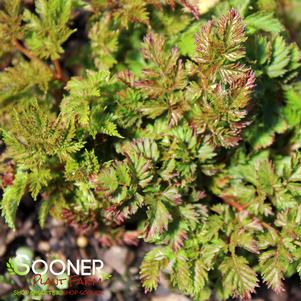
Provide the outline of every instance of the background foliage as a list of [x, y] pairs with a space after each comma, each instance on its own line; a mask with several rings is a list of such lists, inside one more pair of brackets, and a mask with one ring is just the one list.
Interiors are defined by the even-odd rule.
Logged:
[[[1, 205], [2, 216], [11, 228], [15, 228], [16, 213], [23, 197], [30, 195], [37, 203], [40, 227], [44, 227], [49, 214], [64, 219], [80, 233], [100, 234], [103, 245], [115, 243], [116, 233], [127, 243], [136, 244], [138, 237], [155, 246], [145, 255], [140, 272], [143, 287], [148, 291], [156, 289], [161, 271], [169, 275], [171, 284], [196, 300], [207, 300], [214, 288], [221, 300], [231, 296], [250, 297], [262, 279], [271, 289], [281, 293], [284, 278], [301, 271], [301, 158], [299, 152], [301, 145], [301, 99], [299, 31], [301, 19], [297, 13], [301, 3], [297, 0], [162, 1], [158, 0], [87, 1], [53, 0], [20, 1], [3, 0], [0, 7], [0, 66], [0, 119], [3, 143], [0, 166], [3, 194]], [[127, 236], [128, 225], [136, 230], [137, 236]]]

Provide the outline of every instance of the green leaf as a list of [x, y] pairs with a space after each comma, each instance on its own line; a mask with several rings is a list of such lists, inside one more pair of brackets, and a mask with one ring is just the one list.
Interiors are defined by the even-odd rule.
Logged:
[[257, 243], [255, 239], [254, 238], [253, 233], [240, 231], [237, 234], [237, 244], [238, 246], [243, 248], [248, 251], [257, 254], [259, 254]]
[[15, 1], [7, 0], [1, 1], [0, 18], [0, 38], [1, 42], [0, 53], [0, 57], [7, 52], [11, 51], [16, 47], [13, 44], [14, 39], [23, 39], [24, 29], [22, 27], [21, 0], [13, 0]]
[[119, 30], [112, 30], [108, 21], [104, 20], [95, 23], [89, 31], [89, 37], [91, 41], [92, 54], [94, 59], [95, 66], [99, 69], [108, 69], [112, 67], [117, 62], [114, 56], [118, 48], [118, 44]]
[[221, 240], [215, 240], [211, 243], [213, 244], [206, 244], [202, 247], [201, 252], [203, 260], [207, 270], [211, 269], [214, 263], [214, 260], [216, 257], [222, 250], [225, 246], [225, 243]]
[[122, 163], [118, 163], [115, 168], [116, 174], [117, 177], [120, 184], [124, 185], [129, 186], [131, 182], [131, 177], [127, 165]]
[[301, 87], [300, 82], [298, 85], [294, 86], [289, 86], [285, 89], [284, 94], [285, 99], [286, 101], [286, 105], [284, 108], [284, 114], [287, 119], [289, 125], [291, 126], [295, 126], [301, 123]]
[[204, 287], [208, 279], [208, 274], [206, 268], [206, 267], [201, 259], [199, 259], [195, 262], [194, 271], [194, 294], [199, 294], [199, 293]]
[[180, 288], [181, 291], [191, 294], [193, 290], [193, 285], [194, 283], [191, 275], [190, 268], [190, 263], [188, 258], [188, 254], [183, 250], [180, 250], [176, 255], [175, 253], [175, 259], [172, 267], [171, 276], [171, 280], [172, 284]]
[[216, 156], [215, 149], [212, 145], [206, 144], [202, 144], [198, 151], [198, 158], [199, 158], [201, 162], [209, 160], [215, 157]]
[[15, 231], [15, 221], [17, 209], [23, 196], [25, 192], [26, 187], [28, 178], [27, 173], [22, 172], [24, 171], [19, 170], [15, 176], [15, 177], [14, 181], [12, 185], [7, 187], [4, 191], [3, 198], [1, 203], [2, 215], [9, 226], [11, 228]]
[[16, 272], [14, 267], [14, 263], [12, 259], [13, 258], [9, 258], [9, 259], [6, 264], [7, 270], [10, 275], [16, 275]]
[[287, 71], [288, 70], [287, 68], [290, 61], [290, 47], [287, 46], [284, 40], [281, 36], [277, 36], [273, 42], [272, 47], [272, 60], [266, 70], [269, 77], [274, 78], [284, 75]]
[[120, 137], [118, 138], [122, 138], [124, 137], [120, 135], [117, 129], [117, 125], [109, 119], [110, 119], [110, 117], [108, 118], [104, 117], [100, 122], [100, 123], [98, 126], [98, 132], [101, 133], [111, 136]]
[[99, 277], [101, 281], [105, 281], [111, 279], [112, 277], [112, 275], [111, 274], [104, 271], [100, 271], [97, 275], [97, 277]]
[[75, 130], [73, 122], [63, 122], [61, 115], [56, 118], [48, 111], [41, 108], [36, 99], [32, 99], [18, 111], [13, 112], [13, 118], [12, 122], [14, 131], [10, 132], [4, 131], [4, 139], [6, 144], [15, 157], [18, 162], [32, 170], [36, 168], [40, 168], [50, 156], [57, 156], [60, 161], [65, 161], [71, 154], [76, 152], [82, 148], [84, 143], [75, 139]]
[[30, 189], [33, 199], [36, 200], [38, 195], [38, 194], [43, 186], [47, 186], [48, 182], [50, 181], [52, 177], [51, 172], [49, 169], [34, 169], [28, 176], [29, 189]]
[[107, 114], [104, 114], [105, 106], [99, 105], [94, 106], [92, 112], [90, 112], [90, 103], [101, 97], [101, 88], [109, 82], [110, 78], [110, 72], [101, 70], [99, 71], [86, 70], [85, 77], [72, 77], [70, 81], [66, 84], [66, 89], [69, 93], [69, 95], [64, 97], [61, 106], [61, 111], [64, 118], [68, 120], [75, 118], [78, 120], [79, 124], [85, 128], [91, 127], [92, 134], [94, 134], [103, 125], [99, 124], [111, 119]]
[[195, 35], [199, 29], [199, 24], [197, 23], [193, 23], [190, 27], [181, 34], [177, 44], [179, 48], [182, 55], [187, 55], [191, 57], [193, 57], [195, 53], [195, 47], [196, 49], [195, 40]]
[[161, 194], [164, 199], [168, 201], [172, 204], [176, 204], [181, 203], [182, 199], [181, 200], [181, 195], [178, 190], [178, 189], [174, 187], [170, 187], [166, 189]]
[[232, 7], [233, 7], [238, 10], [238, 11], [241, 16], [245, 16], [245, 15], [248, 10], [248, 6], [249, 8], [250, 2], [252, 0], [231, 0], [229, 1], [231, 6]]
[[119, 133], [117, 129], [117, 125], [115, 124], [113, 120], [113, 116], [110, 114], [105, 113], [104, 108], [103, 108], [99, 105], [94, 107], [91, 113], [90, 120], [91, 134], [95, 137], [96, 133], [101, 133], [112, 136], [123, 138]]
[[128, 146], [132, 147], [133, 151], [135, 151], [138, 153], [143, 154], [145, 158], [150, 159], [154, 161], [156, 161], [158, 160], [160, 155], [157, 144], [154, 140], [148, 139], [138, 139], [140, 140], [136, 140]]
[[137, 22], [147, 24], [149, 24], [149, 18], [148, 16], [149, 14], [146, 8], [146, 4], [148, 4], [143, 0], [122, 0], [117, 8], [114, 13], [114, 17], [116, 18], [117, 22], [119, 22], [120, 26], [127, 29], [129, 25], [130, 22]]
[[[290, 55], [290, 62], [288, 66], [288, 70], [292, 72], [297, 70], [301, 65], [301, 53], [299, 48], [297, 44], [291, 44], [290, 46], [291, 50]], [[293, 76], [291, 76], [291, 78], [295, 77]], [[294, 76], [294, 73], [294, 72], [293, 73]]]
[[278, 293], [280, 293], [285, 290], [284, 289], [282, 280], [284, 277], [284, 273], [286, 270], [287, 262], [287, 258], [282, 258], [277, 250], [271, 250], [265, 252], [261, 254], [259, 259], [261, 267], [260, 268], [261, 274], [263, 278], [263, 280], [267, 283], [268, 287], [270, 287]]
[[271, 162], [270, 162], [266, 160], [264, 161], [259, 161], [257, 162], [258, 170], [258, 183], [259, 189], [271, 196], [273, 195], [273, 186], [277, 184], [278, 179], [275, 173], [274, 168]]
[[258, 280], [255, 271], [249, 266], [247, 261], [244, 257], [240, 256], [235, 256], [231, 257], [226, 257], [223, 261], [219, 267], [223, 275], [222, 281], [224, 286], [228, 288], [233, 296], [240, 296], [244, 298], [251, 298], [251, 294], [255, 292], [255, 289], [258, 285]]
[[28, 62], [26, 61], [22, 61], [15, 65], [16, 66], [6, 68], [5, 71], [0, 73], [0, 90], [4, 95], [0, 96], [0, 100], [2, 98], [18, 94], [29, 90], [36, 86], [42, 91], [46, 92], [48, 88], [48, 84], [52, 77], [51, 71], [43, 64], [37, 61], [32, 61]]
[[99, 184], [101, 189], [105, 191], [112, 192], [114, 192], [118, 187], [118, 178], [117, 178], [115, 170], [111, 167], [107, 168], [103, 168], [100, 173], [98, 177]]
[[133, 174], [134, 174], [138, 185], [143, 188], [147, 187], [151, 182], [153, 180], [152, 161], [148, 160], [143, 156], [140, 154], [139, 156], [135, 151], [134, 153], [130, 152], [127, 152], [126, 149], [124, 153], [128, 155], [130, 159], [130, 161], [129, 166]]
[[245, 18], [244, 21], [247, 25], [248, 33], [253, 34], [260, 30], [268, 32], [277, 33], [278, 33], [284, 30], [283, 26], [278, 19], [273, 16], [273, 13], [266, 12], [260, 11], [262, 12], [257, 12], [250, 15]]
[[41, 201], [41, 204], [39, 209], [38, 214], [39, 223], [42, 229], [45, 227], [45, 224], [49, 213], [51, 209], [55, 204], [55, 201], [57, 201], [56, 197], [58, 197], [55, 195], [53, 196], [52, 196], [47, 199]]
[[24, 17], [23, 19], [26, 24], [27, 35], [26, 39], [26, 43], [33, 52], [38, 56], [42, 58], [50, 58], [53, 60], [58, 59], [64, 51], [62, 45], [75, 30], [69, 29], [67, 25], [71, 14], [72, 2], [71, 0], [59, 1], [61, 0], [36, 0], [35, 5], [37, 15], [26, 9], [24, 13]]
[[83, 98], [96, 97], [100, 96], [100, 88], [103, 84], [108, 82], [110, 78], [110, 72], [101, 70], [97, 72], [90, 70], [86, 70], [86, 75], [84, 78], [80, 77], [72, 77], [70, 81], [69, 80], [65, 89], [69, 92], [72, 97], [79, 97]]
[[160, 235], [163, 231], [167, 230], [168, 225], [171, 220], [172, 222], [172, 216], [169, 211], [164, 202], [160, 200], [154, 200], [154, 203], [148, 207], [147, 213], [148, 219], [146, 223], [145, 234], [145, 240], [150, 241], [158, 235]]
[[145, 256], [142, 262], [140, 269], [140, 277], [142, 281], [143, 287], [144, 287], [146, 291], [151, 291], [157, 289], [158, 283], [159, 282], [160, 270], [163, 269], [167, 266], [168, 262], [167, 250], [161, 247], [157, 247], [148, 252]]
[[259, 35], [258, 37], [256, 34], [255, 39], [255, 49], [253, 49], [253, 50], [255, 54], [255, 58], [257, 62], [259, 65], [263, 65], [266, 64], [270, 57], [271, 53], [271, 45], [270, 41], [268, 41], [267, 37]]

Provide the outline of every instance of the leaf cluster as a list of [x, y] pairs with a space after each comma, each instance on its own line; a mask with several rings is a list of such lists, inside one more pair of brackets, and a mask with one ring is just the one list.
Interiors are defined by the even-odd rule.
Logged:
[[[289, 14], [285, 7], [277, 7], [277, 1], [230, 0], [224, 1], [159, 1], [155, 0], [85, 1], [35, 0], [31, 5], [15, 0], [0, 4], [0, 95], [0, 122], [2, 139], [5, 145], [0, 157], [1, 187], [3, 191], [1, 214], [12, 229], [18, 227], [18, 208], [24, 196], [36, 199], [39, 225], [44, 228], [49, 215], [79, 227], [91, 235], [101, 235], [101, 242], [107, 246], [117, 241], [137, 242], [137, 237], [153, 246], [142, 261], [140, 272], [143, 288], [147, 291], [156, 290], [162, 272], [168, 274], [172, 286], [196, 300], [208, 300], [213, 290], [221, 301], [233, 297], [250, 298], [262, 281], [279, 294], [284, 288], [283, 280], [295, 273], [301, 274], [301, 155], [301, 107], [300, 50], [291, 33], [292, 28], [286, 18]], [[135, 235], [125, 237], [128, 223], [134, 228]]]

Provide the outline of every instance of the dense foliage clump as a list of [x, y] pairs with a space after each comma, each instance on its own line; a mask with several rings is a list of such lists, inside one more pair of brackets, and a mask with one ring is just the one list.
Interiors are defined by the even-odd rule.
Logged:
[[40, 226], [44, 226], [49, 214], [63, 219], [81, 233], [99, 234], [101, 244], [108, 245], [118, 242], [136, 244], [139, 238], [155, 246], [144, 257], [140, 273], [143, 286], [148, 292], [157, 288], [160, 272], [169, 274], [172, 285], [196, 300], [207, 300], [214, 289], [221, 300], [231, 296], [250, 297], [261, 280], [278, 293], [282, 291], [284, 278], [301, 271], [301, 137], [301, 103], [300, 54], [295, 33], [298, 22], [292, 11], [299, 1], [230, 0], [226, 1], [180, 1], [140, 0], [104, 1], [38, 0], [34, 1], [4, 0], [0, 7], [0, 66], [0, 121], [4, 146], [0, 161], [3, 195], [1, 206], [2, 215], [9, 226], [14, 229], [18, 207], [24, 196], [29, 194], [36, 201]]

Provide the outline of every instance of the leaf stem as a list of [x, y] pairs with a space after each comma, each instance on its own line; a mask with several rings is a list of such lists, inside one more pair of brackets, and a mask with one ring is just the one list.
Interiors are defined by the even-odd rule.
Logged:
[[16, 39], [15, 40], [14, 38], [13, 43], [15, 46], [17, 50], [18, 50], [28, 58], [32, 60], [40, 61], [41, 60], [37, 58], [31, 51], [26, 48]]
[[50, 69], [53, 74], [53, 78], [60, 81], [65, 84], [68, 80], [64, 74], [64, 73], [59, 62], [59, 60], [53, 60], [53, 63], [55, 67], [55, 68], [54, 72], [50, 67], [50, 66], [45, 63], [36, 56], [29, 50], [25, 47], [16, 39], [14, 39], [13, 42], [14, 45], [18, 51], [19, 51], [29, 59], [32, 60], [37, 61], [44, 65], [46, 68]]
[[222, 199], [224, 202], [232, 207], [234, 207], [238, 212], [245, 211], [245, 210], [244, 206], [238, 203], [233, 200], [231, 200], [227, 197], [223, 196], [225, 197], [222, 197]]
[[53, 63], [55, 67], [55, 71], [54, 78], [55, 78], [63, 82], [64, 83], [66, 83], [68, 80], [64, 73], [60, 63], [58, 59], [54, 60], [53, 59]]

